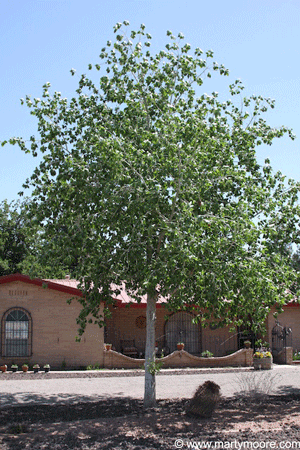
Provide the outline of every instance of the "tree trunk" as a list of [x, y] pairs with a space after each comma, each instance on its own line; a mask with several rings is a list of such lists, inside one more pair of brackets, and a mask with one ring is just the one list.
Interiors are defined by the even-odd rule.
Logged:
[[144, 403], [144, 407], [148, 408], [156, 406], [156, 391], [155, 376], [155, 372], [151, 374], [149, 371], [149, 365], [155, 361], [155, 334], [156, 312], [156, 295], [151, 294], [147, 294], [147, 310], [146, 315], [147, 319], [146, 326], [146, 338], [145, 361], [145, 380]]

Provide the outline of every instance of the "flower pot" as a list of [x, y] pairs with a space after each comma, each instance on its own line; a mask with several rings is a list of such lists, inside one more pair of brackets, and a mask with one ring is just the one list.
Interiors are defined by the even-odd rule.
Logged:
[[253, 361], [253, 365], [255, 370], [268, 370], [272, 369], [273, 363], [273, 358], [271, 357], [265, 357], [261, 358], [254, 358]]
[[177, 350], [180, 351], [184, 349], [184, 345], [182, 342], [181, 344], [177, 344]]
[[50, 372], [50, 367], [46, 367], [48, 368], [44, 368], [44, 372], [46, 373]]
[[16, 367], [12, 367], [11, 369], [13, 373], [17, 372], [18, 368]]
[[22, 369], [22, 371], [25, 372], [29, 371], [28, 370], [28, 366], [24, 366], [23, 364]]
[[112, 350], [112, 344], [105, 344], [105, 348], [107, 352], [108, 351]]
[[2, 372], [3, 373], [7, 371], [7, 365], [2, 365], [1, 367], [0, 365], [0, 369]]

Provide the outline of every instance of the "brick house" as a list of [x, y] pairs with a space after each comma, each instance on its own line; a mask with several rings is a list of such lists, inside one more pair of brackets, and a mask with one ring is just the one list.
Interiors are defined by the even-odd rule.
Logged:
[[[54, 367], [77, 367], [92, 364], [103, 364], [103, 346], [104, 342], [103, 331], [96, 326], [88, 325], [81, 342], [76, 342], [77, 326], [76, 320], [82, 307], [77, 300], [82, 294], [76, 287], [77, 283], [73, 280], [68, 279], [60, 280], [52, 280], [32, 279], [27, 276], [19, 274], [0, 277], [0, 302], [1, 336], [0, 358], [1, 364], [5, 363], [9, 365], [13, 363], [20, 364], [26, 362], [30, 364], [38, 363], [40, 366], [48, 363]], [[67, 299], [74, 298], [71, 304], [67, 304]]]
[[[101, 366], [105, 365], [103, 348], [105, 342], [111, 343], [114, 350], [129, 356], [142, 358], [144, 354], [146, 335], [146, 299], [142, 298], [141, 303], [133, 302], [124, 290], [116, 297], [114, 306], [110, 306], [111, 315], [106, 320], [105, 329], [89, 323], [80, 343], [76, 342], [77, 326], [76, 320], [81, 309], [80, 303], [76, 300], [82, 295], [77, 286], [77, 282], [68, 278], [61, 280], [49, 280], [35, 279], [19, 274], [0, 277], [0, 307], [1, 331], [0, 362], [6, 364], [27, 362], [31, 364], [37, 363], [42, 364], [48, 363], [54, 367], [75, 367], [99, 364]], [[158, 353], [166, 356], [176, 350], [178, 341], [185, 342], [185, 350], [192, 355], [199, 355], [207, 349], [216, 356], [225, 356], [243, 347], [243, 342], [238, 332], [230, 332], [229, 328], [216, 328], [211, 325], [202, 328], [200, 324], [192, 323], [193, 314], [183, 311], [173, 313], [168, 310], [163, 299], [157, 305], [156, 337]], [[299, 327], [300, 309], [298, 304], [287, 305], [279, 319], [285, 327], [292, 327], [294, 348], [300, 350], [300, 332]], [[275, 324], [275, 320], [271, 314], [267, 321], [267, 341], [272, 344], [272, 330]], [[74, 298], [70, 305], [66, 302], [69, 298]]]

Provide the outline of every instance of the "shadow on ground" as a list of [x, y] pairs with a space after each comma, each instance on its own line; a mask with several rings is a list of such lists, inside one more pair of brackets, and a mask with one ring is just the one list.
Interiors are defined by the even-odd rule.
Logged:
[[276, 394], [281, 395], [291, 395], [298, 396], [300, 399], [300, 388], [297, 388], [291, 385], [285, 385], [283, 386], [278, 386], [276, 392]]
[[[105, 395], [82, 395], [65, 393], [51, 394], [44, 394], [32, 393], [28, 392], [22, 393], [19, 392], [14, 394], [8, 393], [1, 393], [0, 402], [0, 413], [8, 407], [22, 408], [23, 407], [27, 410], [33, 406], [38, 409], [38, 404], [47, 405], [51, 406], [56, 407], [55, 405], [68, 404], [68, 403], [73, 404], [83, 402], [89, 403], [90, 402], [104, 401], [110, 398], [107, 394]], [[124, 392], [116, 392], [115, 398], [124, 397]]]
[[[43, 397], [36, 395], [28, 395], [28, 401], [36, 399], [37, 403], [7, 407], [0, 409], [0, 428], [4, 425], [23, 422], [27, 424], [31, 424], [53, 422], [68, 422], [80, 420], [107, 418], [112, 418], [124, 416], [143, 411], [143, 406], [141, 401], [136, 400], [129, 398], [115, 398], [108, 400], [106, 398], [102, 400], [91, 401], [90, 397], [77, 396], [73, 404], [69, 402], [70, 396], [66, 394], [66, 403], [57, 403], [55, 396], [53, 404], [42, 404]], [[47, 400], [50, 402], [50, 398]]]
[[[293, 438], [300, 442], [300, 426], [287, 427], [287, 421], [299, 416], [300, 393], [287, 395], [256, 398], [248, 397], [227, 398], [222, 400], [212, 419], [203, 419], [195, 417], [188, 417], [184, 413], [188, 400], [164, 400], [158, 402], [158, 407], [145, 411], [141, 400], [126, 398], [105, 399], [93, 402], [82, 400], [73, 404], [42, 404], [8, 407], [0, 410], [0, 449], [11, 450], [18, 448], [38, 449], [43, 448], [57, 450], [68, 449], [81, 450], [92, 449], [117, 450], [121, 449], [136, 450], [149, 450], [153, 449], [174, 450], [176, 438], [184, 442], [194, 440], [224, 441], [237, 440], [287, 440]], [[264, 431], [254, 431], [246, 424], [253, 423], [259, 424], [263, 421], [271, 424], [279, 421], [283, 424], [280, 433], [276, 430], [269, 434]]]

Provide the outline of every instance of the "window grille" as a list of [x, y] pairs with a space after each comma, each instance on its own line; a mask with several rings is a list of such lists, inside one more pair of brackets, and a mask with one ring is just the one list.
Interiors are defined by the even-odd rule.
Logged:
[[14, 308], [5, 313], [2, 320], [2, 356], [9, 357], [26, 357], [31, 356], [32, 346], [32, 323], [30, 314], [24, 308]]

